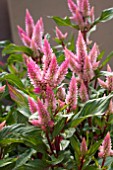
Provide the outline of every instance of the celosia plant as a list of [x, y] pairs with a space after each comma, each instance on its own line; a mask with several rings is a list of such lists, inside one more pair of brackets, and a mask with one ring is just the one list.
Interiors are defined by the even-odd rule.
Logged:
[[[45, 35], [43, 19], [41, 18], [35, 23], [28, 9], [26, 10], [25, 25], [25, 31], [18, 25], [18, 32], [24, 46], [17, 46], [8, 42], [1, 42], [1, 46], [5, 46], [2, 53], [3, 55], [9, 55], [7, 62], [8, 73], [5, 69], [5, 65], [1, 67], [1, 71], [0, 78], [1, 82], [0, 91], [1, 98], [5, 99], [8, 104], [4, 104], [4, 100], [1, 100], [0, 109], [1, 107], [0, 118], [0, 169], [11, 170], [97, 170], [113, 170], [113, 152], [112, 148], [113, 138], [113, 105], [112, 101], [113, 93], [113, 73], [108, 63], [111, 57], [113, 57], [113, 51], [102, 63], [103, 52], [100, 52], [97, 44], [89, 40], [91, 32], [92, 32], [98, 23], [105, 22], [113, 18], [113, 8], [102, 11], [102, 15], [95, 20], [94, 7], [91, 7], [88, 0], [67, 0], [67, 2], [71, 15], [70, 17], [61, 18], [59, 17], [51, 17], [57, 24], [55, 31], [56, 33], [55, 40], [58, 45], [52, 47], [50, 43], [48, 34]], [[73, 29], [78, 29], [78, 35], [74, 45], [74, 34], [70, 41], [68, 38], [69, 33], [63, 33], [58, 26], [69, 26]], [[102, 68], [107, 64], [107, 71], [102, 71]], [[106, 80], [99, 78], [102, 76], [106, 77]]]

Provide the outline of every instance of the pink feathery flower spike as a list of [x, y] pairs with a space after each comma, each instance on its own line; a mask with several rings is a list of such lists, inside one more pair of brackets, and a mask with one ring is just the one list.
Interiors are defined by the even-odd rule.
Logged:
[[94, 64], [96, 61], [99, 54], [99, 50], [97, 44], [95, 42], [94, 44], [91, 50], [90, 49], [89, 57], [92, 64]]
[[63, 40], [67, 37], [67, 33], [63, 34], [57, 26], [56, 29], [56, 37], [60, 40], [62, 41]]
[[17, 26], [18, 30], [18, 35], [19, 33], [20, 38], [25, 46], [30, 46], [31, 39], [27, 36], [26, 32], [19, 26]]
[[78, 60], [75, 54], [69, 50], [65, 47], [65, 50], [64, 51], [66, 59], [70, 58], [69, 59], [70, 63], [69, 62], [69, 67], [71, 70], [72, 71], [75, 73], [79, 73], [81, 70], [80, 63], [79, 65]]
[[83, 71], [83, 67], [85, 58], [87, 55], [87, 50], [86, 43], [85, 42], [82, 34], [80, 30], [79, 32], [76, 46], [77, 51], [76, 49], [76, 52], [78, 61], [81, 66], [81, 71]]
[[27, 35], [23, 34], [21, 34], [21, 39], [24, 45], [30, 47], [31, 41], [31, 40]]
[[68, 0], [68, 5], [69, 9], [72, 13], [74, 16], [76, 14], [76, 10], [77, 6], [76, 5], [73, 1], [74, 0]]
[[[113, 76], [107, 76], [106, 79], [106, 81], [108, 89], [110, 92], [113, 91]], [[108, 63], [107, 66], [107, 70], [108, 72], [113, 73], [110, 66], [109, 65]]]
[[44, 52], [43, 59], [43, 77], [44, 77], [47, 71], [51, 61], [51, 59], [53, 55], [53, 53], [52, 48], [51, 48], [49, 43], [47, 39], [45, 37], [43, 47], [43, 54]]
[[53, 56], [50, 63], [49, 67], [46, 73], [44, 78], [48, 83], [48, 84], [52, 85], [55, 84], [57, 71], [58, 70], [58, 66], [57, 62], [56, 57], [54, 54]]
[[76, 0], [77, 2], [77, 6], [80, 12], [81, 12], [81, 9], [83, 0]]
[[43, 104], [40, 100], [39, 98], [37, 103], [38, 105], [38, 113], [40, 121], [40, 124], [42, 128], [51, 127], [54, 125], [53, 121], [52, 121], [48, 112], [45, 108]]
[[0, 129], [1, 131], [6, 124], [6, 121], [2, 121], [4, 122], [0, 123]]
[[80, 86], [79, 93], [80, 97], [82, 102], [86, 102], [89, 98], [89, 97], [86, 86], [85, 85], [83, 81], [82, 81]]
[[90, 11], [90, 16], [92, 24], [93, 23], [95, 19], [94, 11], [94, 7], [92, 7]]
[[42, 47], [42, 43], [43, 31], [43, 22], [41, 17], [37, 22], [34, 28], [32, 38], [37, 45], [39, 50], [43, 51]]
[[102, 88], [107, 89], [107, 83], [105, 82], [99, 78], [98, 79], [99, 84]]
[[59, 100], [64, 101], [66, 96], [65, 88], [61, 87], [59, 89], [58, 87], [57, 95], [58, 99], [61, 99]]
[[109, 156], [113, 156], [113, 150], [110, 148], [112, 147], [111, 144], [110, 132], [108, 132], [103, 141], [101, 146], [99, 147], [99, 151], [98, 156], [101, 158], [105, 157], [103, 158], [105, 158]]
[[41, 79], [42, 75], [41, 70], [37, 64], [30, 58], [30, 60], [29, 58], [27, 64], [28, 76], [32, 84], [35, 88], [39, 86], [41, 82]]
[[31, 15], [30, 14], [28, 9], [26, 9], [26, 13], [25, 22], [26, 33], [29, 38], [33, 38], [32, 37], [34, 26], [34, 21]]
[[84, 28], [84, 21], [82, 15], [78, 9], [76, 9], [76, 15], [74, 15], [71, 17], [69, 18], [73, 20], [77, 23], [77, 26], [78, 24], [81, 30]]
[[72, 110], [76, 109], [77, 105], [77, 95], [78, 97], [77, 85], [75, 76], [73, 75], [70, 82], [69, 89], [68, 93], [66, 97], [66, 104], [69, 104], [70, 109]]
[[94, 72], [92, 66], [92, 62], [91, 64], [90, 60], [88, 56], [85, 57], [84, 66], [84, 73], [83, 77], [85, 81], [90, 82], [90, 81], [94, 76]]
[[38, 109], [37, 104], [30, 96], [28, 99], [28, 101], [30, 110], [33, 115], [35, 112], [37, 112]]
[[87, 150], [87, 146], [85, 138], [83, 138], [82, 141], [80, 148], [81, 154], [84, 156], [86, 154]]
[[54, 112], [56, 108], [56, 101], [54, 93], [51, 87], [49, 86], [47, 86], [46, 90], [46, 94], [45, 105], [47, 109], [51, 109], [52, 112]]
[[84, 17], [85, 17], [89, 16], [90, 12], [90, 7], [89, 0], [82, 0], [81, 5], [81, 11]]
[[0, 93], [3, 93], [5, 90], [6, 85], [2, 86], [0, 88]]
[[[98, 81], [101, 87], [106, 89], [110, 92], [113, 91], [113, 76], [111, 75], [112, 76], [107, 76], [106, 79], [105, 83], [103, 80], [102, 80], [98, 78]], [[107, 71], [111, 73], [112, 73], [112, 71], [108, 63], [107, 67]]]
[[66, 59], [60, 66], [58, 69], [57, 73], [56, 74], [56, 83], [57, 85], [61, 83], [64, 79], [68, 71], [69, 61], [69, 59]]

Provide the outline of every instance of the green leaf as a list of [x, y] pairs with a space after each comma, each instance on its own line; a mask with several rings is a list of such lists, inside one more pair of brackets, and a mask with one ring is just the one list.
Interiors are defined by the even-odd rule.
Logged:
[[102, 63], [99, 68], [101, 70], [110, 60], [113, 56], [113, 52], [111, 52]]
[[100, 99], [95, 99], [87, 101], [83, 107], [79, 112], [79, 113], [74, 116], [71, 123], [70, 122], [71, 126], [72, 127], [76, 127], [78, 125], [84, 120], [90, 117], [103, 115], [107, 108], [108, 108], [110, 100], [113, 96], [113, 93], [111, 93], [111, 94], [105, 97], [99, 98]]
[[51, 18], [55, 21], [58, 26], [68, 26], [74, 28], [78, 30], [79, 28], [79, 26], [77, 25], [72, 24], [69, 18], [69, 17], [62, 18], [55, 16], [51, 16], [53, 17], [49, 17]]
[[32, 155], [36, 153], [37, 152], [33, 149], [28, 149], [30, 150], [24, 151], [26, 152], [19, 156], [19, 157], [16, 162], [15, 168], [12, 169], [15, 170], [16, 170], [23, 165], [25, 165], [26, 161], [27, 163], [28, 161], [31, 157]]
[[10, 44], [10, 41], [8, 40], [3, 40], [5, 41], [0, 41], [0, 48], [4, 48], [6, 46]]
[[56, 165], [60, 163], [64, 160], [64, 155], [59, 155], [59, 157], [57, 158], [53, 156], [51, 157], [52, 159], [52, 161], [47, 160], [46, 162], [51, 165]]
[[90, 148], [88, 151], [88, 155], [89, 157], [95, 154], [102, 142], [102, 140], [98, 140], [100, 141], [94, 143]]
[[84, 168], [84, 170], [103, 170], [99, 168], [98, 168], [95, 166], [86, 166], [88, 167]]
[[33, 55], [33, 51], [29, 48], [24, 46], [17, 46], [14, 44], [10, 44], [4, 48], [2, 52], [2, 55], [5, 56], [9, 54], [18, 53], [23, 52], [30, 56]]
[[13, 100], [20, 106], [22, 106], [26, 107], [28, 105], [27, 102], [27, 98], [23, 95], [15, 88], [12, 86], [8, 84], [8, 87], [11, 98]]
[[112, 19], [113, 19], [113, 8], [111, 8], [103, 10], [100, 17], [96, 19], [93, 25], [95, 25], [101, 22], [106, 22]]
[[36, 169], [42, 170], [46, 169], [46, 168], [48, 165], [45, 160], [42, 160], [37, 159], [30, 161], [27, 163], [26, 163], [24, 167], [26, 168], [23, 170], [38, 170]]
[[[4, 167], [8, 165], [11, 164], [17, 160], [17, 158], [8, 158], [6, 159], [0, 160], [0, 169], [3, 168], [6, 168]], [[5, 170], [6, 169], [4, 169], [4, 170]]]
[[23, 62], [23, 59], [22, 54], [11, 54], [8, 58], [7, 63], [8, 61], [8, 64], [15, 62]]
[[58, 134], [59, 136], [59, 134], [63, 128], [65, 124], [65, 120], [67, 119], [63, 118], [61, 120], [60, 119], [56, 125], [55, 124], [54, 130], [52, 136], [53, 134], [53, 138], [55, 138]]
[[75, 136], [74, 136], [70, 138], [71, 145], [75, 153], [76, 158], [78, 159], [80, 154], [80, 147], [79, 143], [76, 138]]
[[0, 78], [1, 81], [5, 81], [3, 80], [10, 82], [8, 83], [12, 83], [12, 84], [17, 86], [18, 88], [23, 89], [24, 89], [24, 86], [21, 80], [14, 74], [10, 74], [6, 73], [7, 74], [2, 75], [4, 74], [0, 74], [1, 77]]

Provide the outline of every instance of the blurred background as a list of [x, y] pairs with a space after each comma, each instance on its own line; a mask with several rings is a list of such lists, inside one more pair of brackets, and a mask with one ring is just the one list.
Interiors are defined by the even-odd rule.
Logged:
[[[51, 43], [53, 43], [52, 38], [53, 37], [54, 39], [55, 35], [54, 31], [55, 25], [56, 25], [52, 19], [46, 17], [49, 16], [58, 16], [65, 17], [66, 15], [69, 16], [71, 15], [68, 9], [67, 2], [67, 0], [0, 0], [0, 41], [3, 40], [9, 40], [17, 44], [21, 44], [17, 31], [17, 25], [19, 25], [23, 28], [24, 28], [24, 24], [25, 12], [26, 8], [28, 8], [34, 19], [36, 21], [41, 17], [43, 17], [45, 29], [45, 33], [47, 32], [51, 34], [52, 34], [51, 39]], [[113, 20], [111, 20], [106, 23], [100, 24], [98, 25], [96, 33], [95, 31], [90, 38], [91, 39], [98, 44], [101, 51], [105, 49], [105, 56], [110, 53], [113, 49]], [[113, 0], [90, 0], [91, 6], [92, 4], [95, 8], [96, 19], [101, 13], [101, 11], [107, 8], [113, 7]], [[61, 28], [64, 32], [68, 30], [70, 31], [71, 30], [66, 27], [65, 28]], [[3, 61], [3, 59], [0, 55], [0, 60]], [[75, 31], [75, 33], [77, 37], [77, 33]], [[113, 63], [112, 66], [113, 68]]]

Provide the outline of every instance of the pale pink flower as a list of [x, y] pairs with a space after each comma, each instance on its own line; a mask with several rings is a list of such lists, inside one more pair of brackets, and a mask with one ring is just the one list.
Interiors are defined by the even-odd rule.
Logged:
[[70, 82], [68, 93], [66, 97], [66, 104], [69, 104], [69, 108], [72, 110], [76, 109], [77, 105], [77, 95], [78, 97], [77, 85], [75, 76], [73, 75]]
[[46, 90], [46, 94], [45, 105], [48, 110], [50, 109], [53, 113], [54, 112], [56, 108], [56, 101], [54, 93], [50, 86], [47, 86]]
[[0, 123], [0, 130], [2, 130], [6, 124], [6, 121], [2, 121], [4, 122]]
[[27, 35], [23, 34], [21, 34], [21, 39], [24, 45], [29, 47], [31, 42], [31, 40]]
[[30, 14], [28, 9], [26, 9], [26, 13], [25, 22], [26, 33], [29, 38], [32, 38], [32, 35], [34, 27], [34, 21], [31, 15]]
[[87, 146], [85, 138], [83, 138], [82, 141], [80, 148], [81, 154], [84, 156], [86, 153], [88, 149], [87, 150]]
[[99, 78], [98, 79], [99, 84], [102, 88], [107, 89], [107, 83], [105, 82]]
[[0, 88], [0, 93], [3, 93], [5, 90], [6, 85], [2, 86]]
[[56, 37], [60, 40], [62, 41], [63, 40], [67, 37], [67, 33], [63, 34], [57, 26], [56, 29]]
[[100, 158], [104, 158], [102, 157], [106, 158], [108, 156], [113, 156], [113, 150], [111, 149], [112, 145], [111, 147], [111, 142], [110, 133], [108, 132], [103, 141], [101, 146], [99, 147], [99, 151], [98, 155]]
[[79, 90], [79, 94], [82, 102], [86, 102], [89, 98], [89, 97], [88, 93], [87, 88], [84, 83], [85, 82], [81, 81], [80, 89]]
[[29, 107], [32, 114], [35, 114], [33, 113], [37, 112], [38, 109], [37, 104], [30, 96], [28, 99], [28, 101]]

